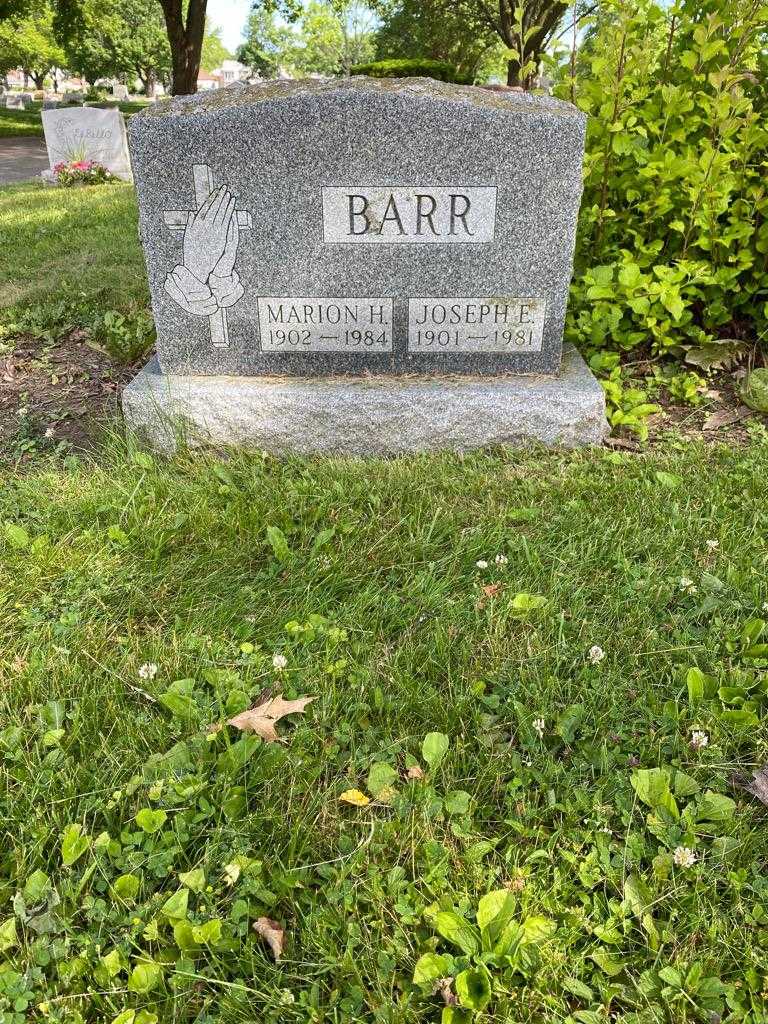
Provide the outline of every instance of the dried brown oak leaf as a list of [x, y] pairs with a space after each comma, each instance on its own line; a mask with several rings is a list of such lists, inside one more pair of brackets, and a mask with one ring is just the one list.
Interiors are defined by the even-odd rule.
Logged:
[[280, 738], [275, 729], [275, 724], [286, 715], [303, 713], [306, 707], [316, 697], [305, 697], [290, 701], [283, 700], [282, 695], [274, 696], [228, 720], [228, 724], [244, 731], [254, 732], [267, 742], [280, 742]]
[[458, 1004], [458, 998], [452, 988], [454, 980], [453, 976], [448, 976], [440, 979], [436, 982], [433, 994], [440, 994], [445, 1006], [454, 1006]]
[[740, 786], [761, 801], [764, 805], [768, 806], [768, 765], [754, 772], [751, 779], [746, 781], [739, 781]]
[[284, 937], [285, 933], [278, 923], [267, 917], [261, 916], [253, 923], [253, 928], [268, 944], [273, 954], [275, 961], [279, 961], [283, 951]]
[[752, 410], [746, 405], [741, 405], [735, 409], [723, 409], [715, 412], [708, 416], [703, 425], [702, 430], [708, 431], [717, 429], [737, 423], [753, 414]]

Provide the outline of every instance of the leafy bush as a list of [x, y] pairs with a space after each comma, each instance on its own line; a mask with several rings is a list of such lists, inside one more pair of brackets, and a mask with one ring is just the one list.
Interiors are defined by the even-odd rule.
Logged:
[[613, 0], [587, 35], [571, 74], [559, 83], [556, 94], [575, 103], [588, 114], [584, 193], [579, 222], [574, 280], [566, 336], [588, 351], [650, 348], [653, 353], [681, 355], [689, 346], [704, 350], [720, 338], [756, 340], [768, 332], [768, 194], [763, 183], [768, 134], [761, 40], [764, 27], [759, 4], [739, 0], [724, 6], [720, 0], [681, 0], [665, 9], [656, 0], [640, 0], [631, 4]]
[[109, 97], [109, 95], [105, 88], [90, 87], [85, 96], [85, 102], [105, 102]]
[[130, 363], [146, 353], [154, 342], [155, 338], [154, 322], [151, 313], [147, 310], [141, 310], [131, 313], [124, 313], [114, 310], [108, 310], [102, 314], [97, 314], [93, 319], [90, 326], [94, 341], [105, 349], [114, 358], [121, 362]]
[[96, 161], [84, 160], [78, 160], [67, 162], [60, 162], [54, 166], [53, 173], [57, 184], [66, 187], [102, 184], [116, 180], [113, 174], [105, 167]]
[[427, 77], [442, 81], [463, 84], [471, 84], [471, 78], [461, 75], [457, 68], [448, 62], [423, 58], [418, 59], [390, 59], [355, 65], [351, 69], [351, 75], [365, 75], [376, 78], [390, 78]]

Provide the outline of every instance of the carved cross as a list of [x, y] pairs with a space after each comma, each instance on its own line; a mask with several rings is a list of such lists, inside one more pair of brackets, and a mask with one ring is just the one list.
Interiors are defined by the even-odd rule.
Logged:
[[[214, 182], [211, 168], [204, 164], [196, 164], [192, 167], [195, 195], [196, 210], [188, 211], [165, 211], [164, 216], [165, 224], [173, 231], [184, 231], [190, 218], [194, 217], [195, 213], [214, 190]], [[229, 348], [229, 339], [226, 309], [220, 309], [209, 317], [212, 346], [219, 348]], [[237, 217], [238, 226], [241, 231], [252, 227], [251, 215], [246, 211], [236, 210], [233, 215]]]

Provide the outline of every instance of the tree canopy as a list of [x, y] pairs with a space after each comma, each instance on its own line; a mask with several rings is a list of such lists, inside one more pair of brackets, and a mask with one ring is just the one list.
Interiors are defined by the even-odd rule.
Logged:
[[5, 75], [12, 69], [21, 68], [34, 82], [37, 88], [41, 90], [46, 77], [54, 66], [62, 66], [65, 62], [64, 52], [57, 42], [53, 30], [53, 11], [48, 5], [41, 5], [24, 16], [18, 15], [0, 21], [0, 74]]
[[357, 0], [312, 0], [302, 9], [290, 0], [280, 4], [257, 4], [252, 11], [245, 43], [238, 49], [238, 58], [262, 78], [276, 77], [281, 67], [297, 74], [320, 74], [327, 75], [348, 74], [352, 65], [371, 59], [374, 54], [373, 16], [370, 8]]

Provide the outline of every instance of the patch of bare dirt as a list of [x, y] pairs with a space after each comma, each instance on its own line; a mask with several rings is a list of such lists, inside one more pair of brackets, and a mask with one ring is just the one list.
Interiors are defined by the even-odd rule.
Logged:
[[75, 330], [50, 344], [31, 338], [16, 338], [0, 349], [0, 451], [18, 458], [44, 447], [52, 447], [63, 442], [76, 450], [91, 447], [106, 413], [117, 410], [120, 387], [135, 373], [135, 368], [121, 366], [108, 354], [90, 345], [86, 332]]
[[757, 422], [768, 423], [768, 418], [745, 405], [739, 394], [740, 381], [735, 378], [733, 373], [724, 371], [713, 376], [700, 404], [695, 406], [675, 402], [665, 389], [653, 400], [662, 407], [662, 411], [649, 419], [649, 440], [651, 444], [672, 429], [678, 435], [689, 440], [700, 440], [706, 443], [727, 443], [738, 446], [747, 443], [750, 439], [749, 425]]

